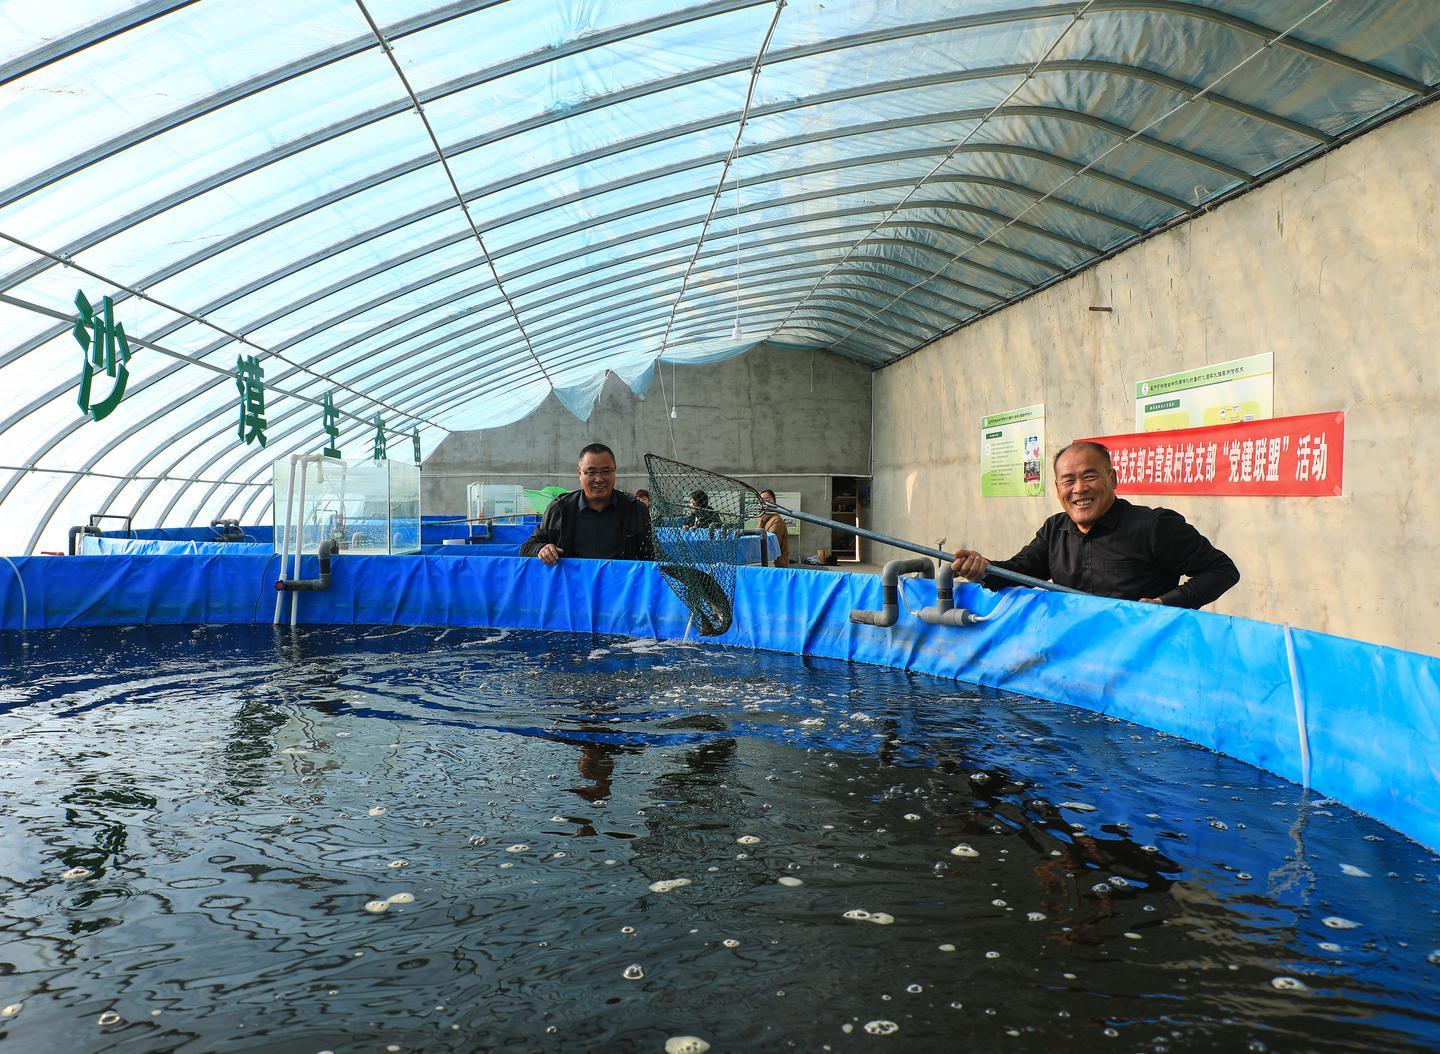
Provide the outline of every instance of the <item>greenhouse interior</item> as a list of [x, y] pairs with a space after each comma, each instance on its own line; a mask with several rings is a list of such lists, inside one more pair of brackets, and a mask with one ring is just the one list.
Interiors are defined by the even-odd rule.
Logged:
[[1440, 260], [1440, 4], [1429, 0], [115, 0], [0, 0], [0, 859], [0, 1050], [47, 1052], [755, 1051], [1422, 1052], [1440, 1048], [1440, 490], [1436, 483]]

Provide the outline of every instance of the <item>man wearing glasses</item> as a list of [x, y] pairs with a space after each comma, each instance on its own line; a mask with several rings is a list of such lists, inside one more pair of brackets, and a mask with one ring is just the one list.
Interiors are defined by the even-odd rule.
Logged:
[[[1060, 450], [1053, 465], [1055, 488], [1063, 511], [1048, 518], [1033, 540], [1011, 559], [994, 563], [998, 567], [1069, 586], [1094, 595], [1195, 609], [1211, 602], [1238, 582], [1240, 575], [1233, 561], [1172, 510], [1133, 505], [1116, 495], [1117, 480], [1107, 447], [1082, 440]], [[1006, 580], [986, 576], [992, 562], [978, 552], [961, 549], [952, 566], [954, 573], [993, 590], [1010, 585]]]
[[602, 443], [592, 443], [581, 449], [577, 474], [581, 488], [553, 501], [546, 510], [539, 526], [520, 548], [520, 556], [537, 556], [545, 565], [555, 565], [562, 557], [589, 559], [652, 559], [648, 508], [633, 496], [615, 489], [616, 463], [613, 451]]

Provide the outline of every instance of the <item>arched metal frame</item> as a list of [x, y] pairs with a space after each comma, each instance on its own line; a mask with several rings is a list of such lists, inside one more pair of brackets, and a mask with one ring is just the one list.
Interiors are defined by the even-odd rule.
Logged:
[[[155, 346], [204, 317], [410, 227], [455, 213], [455, 232], [308, 287], [233, 328], [248, 335], [317, 307], [325, 314], [264, 351], [286, 357], [271, 383], [317, 394], [367, 363], [365, 397], [437, 419], [549, 376], [603, 368], [608, 354], [656, 341], [656, 319], [674, 317], [673, 350], [724, 338], [738, 306], [747, 326], [779, 325], [755, 337], [819, 332], [838, 353], [878, 366], [1100, 258], [1393, 112], [1435, 94], [1427, 80], [1358, 59], [1213, 7], [1170, 0], [1085, 0], [910, 22], [773, 50], [763, 56], [766, 71], [783, 74], [786, 63], [972, 29], [1144, 14], [1195, 23], [1317, 64], [1344, 85], [1346, 77], [1389, 91], [1388, 102], [1336, 133], [1143, 64], [1082, 55], [941, 72], [761, 100], [747, 114], [751, 118], [915, 94], [960, 84], [1096, 76], [1164, 92], [1234, 121], [1309, 145], [1279, 147], [1274, 163], [1256, 173], [1095, 113], [1030, 102], [895, 115], [737, 146], [749, 194], [822, 177], [835, 184], [719, 210], [704, 246], [693, 233], [723, 187], [700, 178], [726, 158], [713, 152], [635, 171], [481, 221], [475, 234], [535, 231], [497, 246], [491, 257], [425, 269], [469, 236], [454, 197], [423, 204], [259, 274], [247, 275], [141, 341]], [[389, 164], [135, 276], [115, 276], [119, 285], [146, 290], [324, 209], [376, 190], [393, 180], [548, 126], [746, 72], [752, 61], [734, 59], [620, 88]], [[0, 233], [8, 208], [136, 146], [198, 121], [223, 118], [227, 106], [301, 80], [308, 74], [466, 16], [506, 6], [501, 0], [464, 0], [356, 37], [217, 91], [0, 189]], [[119, 431], [91, 455], [38, 519], [31, 548], [79, 481], [114, 452], [135, 451], [134, 474], [163, 457], [168, 462], [134, 502], [141, 509], [169, 472], [229, 428], [182, 427], [179, 406], [230, 382], [200, 372], [186, 389], [173, 388], [181, 360], [134, 387], [175, 392], [174, 402]], [[98, 225], [53, 254], [66, 261], [233, 182], [406, 111], [408, 96], [304, 134]], [[415, 92], [414, 103], [425, 106], [550, 63], [722, 15], [772, 7], [772, 0], [715, 0], [514, 56]], [[739, 112], [681, 113], [679, 121], [459, 191], [467, 208], [480, 208], [527, 184], [737, 124]], [[272, 418], [270, 449], [219, 449], [170, 497], [164, 517], [183, 499], [201, 508], [224, 485], [245, 489], [274, 456], [313, 445], [312, 406], [288, 401]], [[1051, 131], [1069, 126], [1126, 145], [1133, 168], [1146, 156], [1208, 174], [1217, 186], [1195, 201], [1094, 165], [1094, 157], [1064, 158], [1027, 135], [1028, 123]], [[65, 61], [192, 4], [152, 0], [0, 65], [0, 86]], [[884, 142], [812, 164], [760, 167], [768, 156], [935, 126], [978, 123], [995, 141], [903, 146]], [[921, 181], [946, 197], [916, 196], [916, 176], [874, 179], [875, 170], [962, 156], [1010, 168], [929, 172]], [[651, 186], [640, 202], [576, 222], [549, 227], [546, 215]], [[41, 258], [0, 278], [3, 302], [27, 307], [26, 287], [59, 265]], [[27, 419], [73, 391], [73, 382], [52, 387], [0, 421], [0, 434], [24, 431]], [[0, 351], [0, 368], [23, 361], [64, 334], [61, 323]], [[534, 362], [517, 358], [517, 334], [500, 307], [513, 299], [536, 340]], [[76, 433], [78, 423], [34, 439], [26, 460], [33, 465]], [[202, 484], [197, 479], [224, 461], [225, 480], [259, 462], [247, 481]], [[738, 288], [726, 272], [733, 238], [747, 261]], [[678, 265], [708, 263], [679, 299]], [[1055, 168], [1072, 194], [1025, 179]], [[438, 303], [398, 311], [393, 305], [438, 288]], [[230, 350], [224, 335], [190, 356], [201, 361]], [[360, 304], [345, 304], [347, 290], [387, 282]], [[500, 281], [469, 282], [470, 269], [491, 266]], [[925, 214], [972, 220], [976, 230], [939, 223]], [[341, 323], [364, 328], [337, 341], [324, 338]], [[24, 477], [18, 473], [0, 489], [0, 507]], [[1107, 213], [1105, 201], [1126, 203], [1130, 216]], [[673, 236], [661, 245], [626, 253], [627, 246]], [[103, 512], [126, 491], [124, 480], [105, 499]], [[996, 207], [1006, 200], [1028, 202], [1017, 214]], [[766, 284], [763, 292], [744, 288], [745, 274]], [[590, 229], [615, 232], [588, 244]], [[134, 446], [154, 433], [148, 453]]]

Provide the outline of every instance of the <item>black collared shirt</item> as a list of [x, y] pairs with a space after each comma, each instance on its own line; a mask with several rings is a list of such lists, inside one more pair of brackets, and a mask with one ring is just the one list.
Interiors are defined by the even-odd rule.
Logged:
[[616, 502], [612, 499], [602, 511], [593, 509], [582, 495], [575, 520], [574, 535], [570, 549], [564, 555], [587, 559], [619, 559], [625, 557], [625, 537], [624, 524]]
[[[1011, 559], [992, 562], [996, 566], [1075, 588], [1089, 594], [1131, 600], [1159, 598], [1167, 605], [1198, 609], [1216, 599], [1239, 581], [1239, 572], [1232, 560], [1172, 510], [1137, 506], [1117, 497], [1112, 507], [1083, 535], [1064, 511], [1047, 519], [1032, 541]], [[983, 583], [988, 588], [1000, 588], [1012, 583], [991, 575]]]

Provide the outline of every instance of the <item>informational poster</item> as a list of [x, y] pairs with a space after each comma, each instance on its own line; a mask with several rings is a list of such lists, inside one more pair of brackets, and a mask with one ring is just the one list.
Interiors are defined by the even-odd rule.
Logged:
[[1345, 414], [1339, 411], [1166, 432], [1092, 438], [1109, 449], [1118, 480], [1118, 494], [1172, 494], [1328, 497], [1342, 494]]
[[[801, 492], [775, 491], [775, 500], [779, 505], [792, 510], [804, 511], [801, 504]], [[792, 517], [782, 515], [788, 531], [794, 536], [800, 529], [800, 521]], [[757, 528], [759, 524], [759, 515], [747, 519], [745, 526], [749, 528]]]
[[981, 492], [984, 497], [1009, 496], [1038, 496], [1044, 493], [1043, 455], [1044, 443], [1044, 404], [1038, 404], [983, 417], [981, 427]]
[[1162, 431], [1264, 420], [1273, 417], [1273, 352], [1265, 353], [1203, 367], [1182, 373], [1139, 381], [1136, 386], [1135, 419], [1136, 432]]

